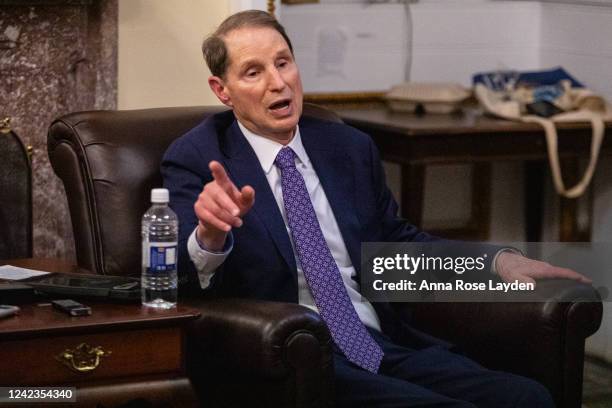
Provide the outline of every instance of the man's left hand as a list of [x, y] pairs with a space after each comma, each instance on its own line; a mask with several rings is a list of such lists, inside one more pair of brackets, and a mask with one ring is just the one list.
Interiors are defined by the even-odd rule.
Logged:
[[512, 282], [516, 281], [535, 284], [535, 280], [546, 279], [569, 279], [578, 281], [584, 283], [593, 283], [590, 279], [579, 273], [570, 269], [561, 267], [554, 266], [546, 262], [531, 259], [515, 253], [509, 252], [503, 252], [496, 258], [496, 270], [499, 276], [506, 282]]

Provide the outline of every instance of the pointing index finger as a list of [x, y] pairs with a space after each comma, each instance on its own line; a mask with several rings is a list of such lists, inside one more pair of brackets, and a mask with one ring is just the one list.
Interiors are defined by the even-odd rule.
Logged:
[[228, 185], [233, 186], [233, 184], [229, 178], [223, 166], [219, 162], [215, 161], [211, 161], [209, 164], [209, 168], [211, 171], [214, 179], [223, 187], [227, 187]]

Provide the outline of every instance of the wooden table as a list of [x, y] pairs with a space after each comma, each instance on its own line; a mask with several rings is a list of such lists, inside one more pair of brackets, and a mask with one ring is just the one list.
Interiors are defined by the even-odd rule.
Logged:
[[[22, 305], [19, 316], [0, 319], [0, 359], [2, 366], [0, 373], [0, 386], [69, 386], [77, 388], [77, 404], [66, 404], [66, 406], [116, 406], [138, 398], [175, 407], [197, 406], [197, 399], [185, 371], [186, 355], [186, 325], [200, 316], [196, 309], [180, 305], [174, 310], [154, 310], [143, 307], [138, 303], [124, 304], [83, 300], [92, 310], [92, 316], [71, 317], [53, 308], [48, 302], [43, 300], [39, 303]], [[64, 262], [53, 260], [24, 260], [1, 262], [43, 270], [75, 272], [77, 268]]]
[[[473, 199], [472, 216], [473, 228], [487, 231], [490, 215], [490, 163], [503, 160], [519, 160], [524, 162], [525, 170], [524, 198], [526, 235], [526, 241], [539, 241], [541, 236], [543, 209], [542, 198], [548, 167], [544, 132], [539, 125], [515, 122], [487, 117], [474, 110], [461, 114], [447, 115], [399, 113], [390, 111], [384, 106], [375, 105], [361, 108], [333, 108], [346, 123], [368, 133], [376, 143], [383, 159], [401, 165], [401, 193], [402, 215], [418, 226], [422, 224], [425, 166], [429, 164], [474, 163], [477, 178], [472, 190], [479, 198]], [[559, 124], [559, 149], [566, 185], [573, 185], [579, 175], [578, 162], [579, 157], [588, 157], [591, 132], [590, 124]], [[561, 199], [560, 240], [565, 241], [590, 240], [590, 225], [579, 225], [577, 219], [578, 200]], [[602, 147], [603, 152], [612, 150], [612, 143], [609, 138], [612, 131], [612, 124], [608, 124], [606, 138]], [[486, 235], [474, 237], [486, 240]], [[585, 195], [590, 197], [591, 191]]]

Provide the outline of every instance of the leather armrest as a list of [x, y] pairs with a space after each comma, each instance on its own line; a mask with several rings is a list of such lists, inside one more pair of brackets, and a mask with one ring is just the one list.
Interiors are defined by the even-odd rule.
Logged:
[[523, 302], [423, 303], [407, 305], [395, 304], [395, 309], [401, 310], [408, 307], [412, 316], [411, 323], [417, 327], [448, 340], [463, 343], [463, 338], [470, 342], [477, 338], [493, 340], [501, 338], [508, 340], [518, 337], [516, 333], [522, 333], [521, 337], [528, 333], [534, 333], [544, 329], [548, 331], [565, 329], [569, 319], [577, 320], [574, 329], [574, 334], [583, 338], [590, 336], [598, 329], [601, 322], [602, 308], [600, 296], [592, 286], [565, 280], [538, 281], [533, 298], [547, 300]]
[[224, 299], [217, 300], [191, 302], [191, 306], [197, 306], [203, 316], [190, 326], [189, 336], [206, 355], [206, 362], [225, 372], [234, 374], [264, 376], [268, 378], [278, 378], [286, 376], [289, 372], [312, 369], [322, 374], [321, 370], [333, 370], [332, 342], [328, 329], [317, 313], [297, 304], [241, 299]]

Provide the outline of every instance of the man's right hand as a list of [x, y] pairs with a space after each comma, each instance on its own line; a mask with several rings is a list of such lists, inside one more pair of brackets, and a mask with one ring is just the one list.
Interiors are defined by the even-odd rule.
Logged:
[[214, 251], [220, 251], [223, 247], [228, 234], [232, 227], [240, 227], [242, 223], [242, 217], [252, 208], [255, 197], [255, 190], [249, 186], [244, 186], [240, 191], [230, 179], [222, 165], [216, 161], [211, 161], [208, 166], [212, 173], [213, 180], [205, 185], [194, 205], [194, 210], [199, 222], [197, 230], [197, 239], [208, 249]]

